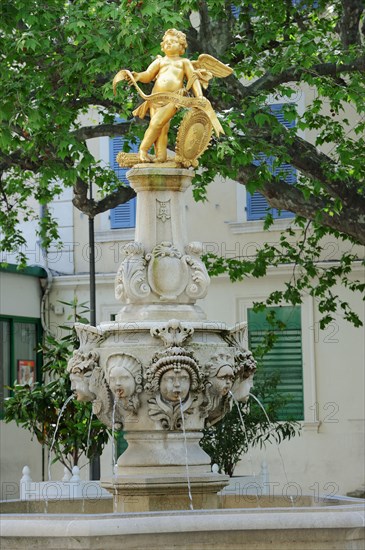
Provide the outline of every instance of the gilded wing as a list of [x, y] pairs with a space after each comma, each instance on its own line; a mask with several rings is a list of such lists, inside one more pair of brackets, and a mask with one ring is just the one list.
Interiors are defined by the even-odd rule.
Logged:
[[204, 69], [210, 72], [214, 77], [224, 78], [228, 76], [233, 72], [232, 68], [218, 60], [212, 56], [208, 54], [201, 54], [196, 61], [191, 61], [195, 69]]
[[[192, 61], [193, 66], [195, 74], [195, 78], [198, 78], [203, 88], [207, 89], [209, 82], [214, 76], [222, 78], [229, 76], [233, 71], [229, 66], [221, 62], [212, 56], [208, 54], [201, 54], [196, 61]], [[194, 77], [189, 82], [186, 89], [189, 89], [193, 83]]]

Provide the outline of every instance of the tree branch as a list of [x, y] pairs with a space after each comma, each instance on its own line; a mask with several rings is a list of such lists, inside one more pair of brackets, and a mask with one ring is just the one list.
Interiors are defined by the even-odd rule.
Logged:
[[218, 21], [210, 17], [207, 4], [204, 0], [200, 0], [199, 5], [199, 10], [200, 22], [198, 30], [198, 38], [194, 41], [195, 51], [203, 51], [221, 59], [225, 54], [228, 48], [232, 43], [233, 39], [232, 30], [232, 22], [234, 19], [231, 10], [231, 5], [229, 1], [225, 0], [223, 7], [224, 11], [224, 16]]
[[[239, 81], [233, 76], [228, 77], [226, 81], [229, 87], [234, 86], [235, 90], [238, 94], [237, 99], [242, 100], [258, 95], [262, 91], [273, 91], [278, 86], [285, 83], [296, 82], [300, 81], [305, 75], [318, 76], [328, 76], [336, 78], [341, 74], [355, 72], [365, 73], [365, 54], [354, 60], [352, 63], [346, 64], [325, 63], [314, 65], [309, 69], [298, 68], [293, 66], [278, 74], [274, 74], [269, 71], [252, 83], [246, 86], [239, 83]], [[237, 84], [232, 84], [235, 79]]]
[[82, 127], [70, 133], [80, 141], [84, 141], [88, 139], [96, 138], [106, 136], [114, 137], [128, 134], [131, 125], [131, 121], [116, 124], [112, 123], [108, 124], [107, 123], [98, 125]]
[[101, 213], [117, 206], [125, 203], [136, 196], [135, 192], [130, 186], [126, 186], [120, 188], [114, 192], [107, 196], [102, 199], [96, 203], [95, 211], [95, 215]]
[[3, 171], [9, 170], [12, 166], [16, 165], [24, 170], [31, 171], [35, 173], [39, 170], [43, 163], [43, 158], [36, 162], [25, 156], [22, 150], [17, 150], [10, 154], [0, 153], [0, 170]]
[[[345, 206], [340, 214], [332, 213], [328, 213], [328, 204], [322, 199], [313, 195], [307, 201], [301, 191], [294, 186], [281, 181], [271, 181], [266, 182], [264, 186], [258, 190], [267, 200], [271, 207], [281, 210], [288, 210], [298, 215], [313, 221], [319, 221], [324, 225], [332, 229], [349, 235], [360, 244], [365, 245], [365, 218], [363, 214], [365, 210], [365, 200], [360, 196], [357, 204], [350, 207]], [[237, 181], [245, 186], [255, 175], [257, 168], [251, 166], [239, 168], [237, 175]]]
[[341, 0], [342, 8], [342, 15], [339, 27], [342, 44], [346, 50], [352, 45], [361, 45], [361, 37], [360, 20], [365, 8], [363, 0]]
[[286, 151], [289, 155], [291, 164], [309, 178], [319, 180], [327, 191], [333, 196], [341, 199], [342, 202], [348, 205], [357, 200], [359, 196], [357, 192], [358, 182], [354, 181], [349, 178], [344, 182], [343, 178], [340, 182], [337, 176], [337, 164], [325, 154], [317, 150], [315, 146], [298, 136], [294, 136], [291, 143], [286, 143], [284, 135], [285, 131], [284, 127], [282, 134], [275, 134], [274, 136], [269, 128], [265, 133], [265, 129], [259, 128], [254, 128], [253, 131], [256, 136], [260, 134], [271, 142], [277, 145], [285, 145]]
[[[358, 182], [348, 177], [345, 182], [342, 177], [340, 182], [337, 175], [338, 169], [338, 165], [329, 157], [325, 154], [317, 150], [316, 146], [297, 136], [293, 136], [290, 143], [286, 138], [286, 134], [287, 130], [283, 127], [281, 132], [273, 132], [271, 126], [267, 125], [260, 127], [252, 122], [250, 128], [252, 140], [257, 140], [258, 137], [278, 146], [284, 146], [289, 155], [291, 164], [309, 178], [319, 180], [331, 195], [339, 198], [348, 205], [356, 201], [359, 195], [357, 194]], [[234, 77], [229, 77], [230, 81], [229, 85], [234, 87], [232, 94], [237, 100], [237, 106], [241, 113], [242, 107], [239, 103], [244, 97], [249, 95], [256, 83], [246, 87]], [[223, 110], [231, 108], [233, 104], [228, 104], [222, 99], [214, 100], [214, 107], [219, 110]], [[245, 126], [245, 133], [249, 129]]]
[[74, 186], [74, 196], [72, 201], [74, 206], [88, 216], [88, 217], [93, 218], [98, 214], [106, 211], [128, 201], [136, 195], [134, 191], [130, 186], [121, 187], [109, 195], [98, 201], [88, 198], [88, 190], [89, 188], [88, 183], [79, 178]]

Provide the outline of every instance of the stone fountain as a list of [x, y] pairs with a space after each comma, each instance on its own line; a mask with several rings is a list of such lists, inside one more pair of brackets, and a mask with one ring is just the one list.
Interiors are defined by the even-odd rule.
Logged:
[[[201, 259], [202, 242], [188, 242], [185, 217], [184, 193], [190, 186], [199, 157], [209, 145], [213, 129], [218, 136], [224, 131], [211, 105], [202, 92], [212, 77], [227, 77], [233, 70], [211, 56], [203, 53], [195, 62], [181, 57], [187, 45], [185, 34], [175, 29], [168, 29], [160, 46], [166, 57], [159, 56], [142, 74], [121, 70], [113, 80], [114, 93], [118, 83], [123, 80], [134, 86], [144, 101], [133, 113], [142, 118], [150, 111], [150, 122], [137, 154], [119, 153], [116, 159], [122, 167], [132, 167], [127, 176], [137, 195], [136, 239], [120, 249], [121, 263], [115, 279], [115, 296], [123, 304], [115, 322], [102, 323], [97, 327], [76, 325], [80, 346], [68, 366], [79, 399], [93, 400], [93, 411], [105, 424], [123, 427], [129, 448], [118, 458], [116, 470], [111, 478], [102, 480], [102, 485], [113, 493], [116, 511], [135, 511], [179, 509], [217, 507], [217, 494], [228, 482], [228, 477], [211, 473], [209, 457], [199, 445], [204, 426], [215, 423], [230, 410], [232, 394], [239, 400], [246, 400], [255, 367], [252, 355], [241, 347], [243, 325], [229, 330], [224, 323], [208, 321], [197, 300], [206, 297], [210, 278]], [[167, 137], [170, 120], [180, 107], [188, 108], [178, 132], [174, 159], [168, 159]], [[145, 95], [138, 82], [155, 82], [151, 95]], [[155, 152], [154, 159], [148, 152], [153, 144]]]
[[[77, 513], [74, 503], [53, 509], [55, 513], [42, 514], [34, 503], [10, 502], [1, 503], [2, 520], [0, 524], [2, 549], [118, 549], [173, 548], [201, 550], [211, 547], [237, 549], [244, 548], [294, 550], [359, 550], [364, 548], [364, 501], [340, 497], [314, 500], [304, 496], [292, 506], [288, 499], [269, 496], [252, 500], [248, 495], [216, 495], [228, 482], [228, 477], [210, 472], [210, 460], [199, 444], [204, 426], [213, 424], [223, 417], [232, 405], [232, 397], [238, 401], [247, 401], [256, 365], [250, 352], [243, 347], [244, 325], [227, 328], [224, 323], [208, 320], [196, 302], [207, 294], [210, 279], [201, 260], [202, 243], [188, 241], [185, 222], [184, 193], [190, 186], [198, 158], [209, 144], [212, 128], [219, 134], [223, 131], [209, 103], [202, 95], [201, 86], [205, 87], [212, 76], [226, 77], [232, 70], [208, 55], [202, 54], [195, 63], [179, 57], [186, 46], [185, 35], [171, 28], [164, 36], [163, 50], [168, 60], [159, 57], [143, 74], [121, 70], [114, 79], [114, 85], [124, 79], [137, 88], [144, 101], [134, 114], [141, 116], [150, 109], [151, 120], [138, 154], [119, 153], [117, 159], [125, 167], [132, 167], [127, 176], [137, 195], [137, 217], [135, 241], [120, 248], [121, 262], [115, 281], [115, 293], [122, 306], [115, 322], [102, 322], [99, 326], [75, 325], [81, 345], [71, 358], [68, 367], [73, 388], [79, 400], [92, 401], [94, 414], [109, 427], [123, 428], [129, 448], [118, 458], [114, 473], [100, 482], [113, 495], [114, 511], [94, 509], [94, 513]], [[189, 108], [178, 131], [174, 161], [166, 158], [167, 124], [179, 106]], [[138, 87], [137, 81], [147, 82], [155, 78], [153, 93], [147, 97]], [[195, 96], [189, 98], [183, 91], [184, 78]], [[156, 150], [155, 163], [146, 151], [153, 142]], [[78, 512], [92, 511], [82, 501]]]
[[129, 447], [118, 459], [114, 475], [102, 481], [102, 485], [114, 494], [115, 512], [178, 509], [217, 507], [217, 493], [228, 483], [229, 477], [211, 473], [210, 458], [199, 445], [204, 426], [213, 424], [223, 417], [232, 405], [231, 393], [239, 400], [247, 400], [255, 367], [251, 353], [242, 347], [243, 324], [230, 329], [223, 323], [208, 321], [201, 308], [196, 305], [197, 300], [206, 296], [210, 279], [201, 258], [202, 243], [188, 242], [185, 219], [184, 192], [190, 187], [194, 171], [190, 169], [137, 164], [128, 173], [129, 182], [137, 194], [136, 240], [121, 247], [121, 263], [115, 279], [115, 295], [123, 304], [115, 322], [103, 322], [97, 327], [81, 324], [75, 326], [81, 344], [68, 365], [74, 389], [79, 399], [93, 401], [93, 413], [108, 426], [122, 427]]

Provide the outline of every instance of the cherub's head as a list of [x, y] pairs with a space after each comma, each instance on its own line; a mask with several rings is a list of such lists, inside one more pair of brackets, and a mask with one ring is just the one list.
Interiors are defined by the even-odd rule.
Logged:
[[173, 28], [167, 30], [164, 35], [161, 44], [161, 48], [163, 52], [168, 53], [165, 51], [168, 46], [168, 42], [172, 39], [177, 42], [179, 51], [177, 53], [180, 55], [184, 53], [186, 48], [187, 48], [187, 44], [186, 35], [182, 32]]

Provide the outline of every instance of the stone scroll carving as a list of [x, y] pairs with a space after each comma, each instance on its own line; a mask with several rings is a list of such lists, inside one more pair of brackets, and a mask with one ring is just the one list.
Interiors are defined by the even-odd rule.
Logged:
[[149, 296], [151, 289], [147, 281], [147, 272], [146, 267], [147, 263], [145, 258], [143, 244], [136, 242], [130, 242], [123, 247], [122, 252], [122, 261], [118, 270], [115, 281], [115, 296], [117, 300], [128, 302], [138, 302]]
[[[92, 411], [102, 423], [113, 429], [124, 428], [128, 449], [118, 460], [118, 468], [106, 484], [115, 496], [119, 511], [125, 509], [121, 499], [131, 491], [125, 491], [129, 479], [138, 479], [139, 488], [149, 496], [161, 488], [161, 471], [186, 481], [184, 449], [189, 460], [189, 467], [194, 483], [192, 493], [200, 494], [206, 471], [210, 484], [209, 493], [221, 488], [227, 481], [210, 478], [210, 459], [198, 444], [203, 427], [215, 424], [231, 409], [234, 399], [245, 402], [248, 398], [256, 366], [250, 353], [244, 348], [243, 324], [229, 330], [224, 322], [207, 321], [203, 310], [194, 303], [206, 295], [210, 281], [202, 257], [203, 243], [188, 241], [183, 193], [190, 187], [194, 171], [168, 165], [161, 167], [141, 164], [130, 171], [128, 177], [138, 197], [136, 234], [135, 241], [120, 245], [121, 261], [115, 280], [115, 297], [124, 304], [114, 320], [101, 321], [99, 326], [75, 325], [81, 344], [67, 365], [73, 389], [79, 400], [92, 402]], [[189, 160], [188, 165], [194, 164], [191, 143], [203, 148], [200, 132], [204, 130], [201, 117], [193, 117], [178, 150]]]
[[203, 251], [203, 245], [199, 242], [190, 242], [185, 249], [187, 255], [184, 257], [186, 262], [190, 268], [190, 280], [185, 291], [190, 298], [199, 299], [203, 298], [206, 296], [210, 282], [210, 279], [205, 266], [200, 258]]

